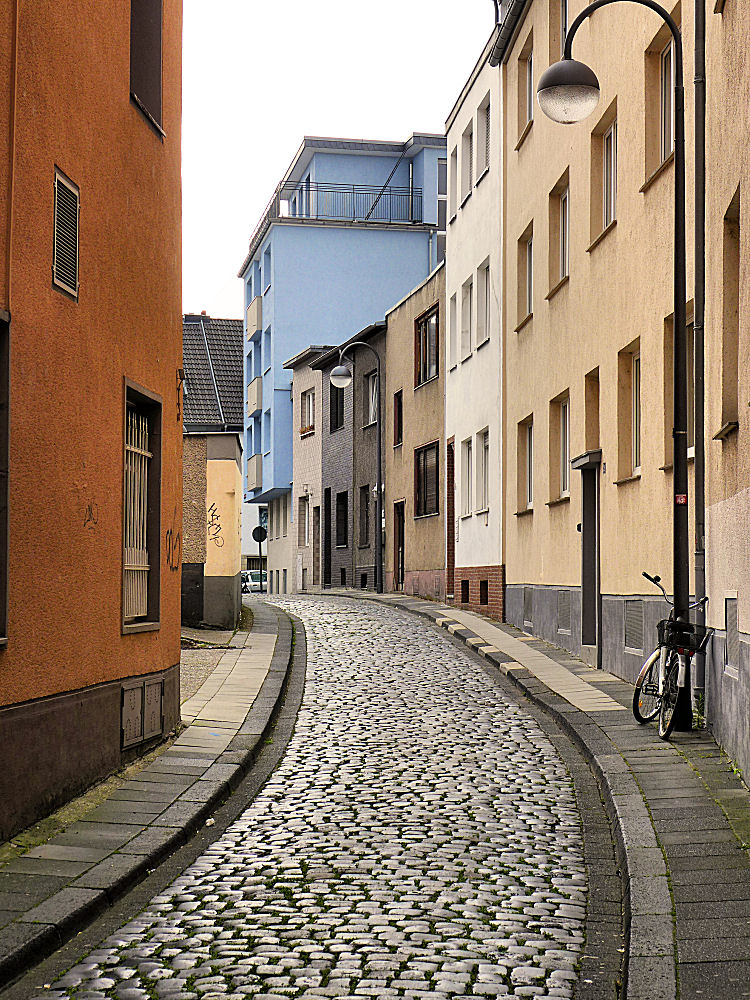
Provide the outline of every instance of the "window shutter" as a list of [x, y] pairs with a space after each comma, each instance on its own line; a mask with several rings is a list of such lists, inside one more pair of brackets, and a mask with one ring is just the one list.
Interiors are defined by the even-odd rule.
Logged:
[[425, 459], [425, 469], [424, 473], [425, 485], [425, 513], [436, 513], [438, 509], [438, 456], [437, 445], [425, 449], [424, 455]]
[[78, 293], [79, 215], [79, 190], [59, 173], [55, 173], [53, 263], [53, 282], [76, 297]]

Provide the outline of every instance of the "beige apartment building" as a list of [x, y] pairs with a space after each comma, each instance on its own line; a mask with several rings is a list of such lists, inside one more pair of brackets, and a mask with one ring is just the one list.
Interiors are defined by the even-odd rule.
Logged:
[[443, 466], [445, 458], [444, 415], [445, 357], [444, 311], [445, 293], [445, 265], [441, 264], [428, 278], [386, 315], [385, 368], [388, 372], [387, 395], [382, 402], [385, 415], [385, 430], [383, 451], [385, 490], [384, 591], [399, 591], [443, 600], [446, 592], [446, 496]]
[[[660, 596], [641, 576], [643, 569], [672, 581], [672, 469], [673, 155], [671, 35], [657, 14], [629, 3], [599, 9], [575, 36], [573, 57], [590, 65], [600, 79], [601, 100], [588, 120], [567, 127], [548, 120], [539, 109], [535, 93], [540, 74], [561, 56], [564, 27], [587, 5], [581, 0], [532, 0], [513, 6], [493, 55], [502, 67], [504, 103], [504, 186], [506, 525], [506, 619], [632, 681], [655, 640], [655, 626], [666, 610]], [[691, 67], [691, 5], [671, 5], [686, 40], [685, 66]], [[692, 298], [692, 208], [688, 214], [688, 300]], [[691, 100], [686, 101], [688, 149], [693, 143]], [[692, 163], [688, 163], [687, 188], [692, 191]]]
[[750, 190], [750, 108], [747, 97], [750, 74], [746, 44], [750, 34], [750, 8], [733, 0], [718, 0], [715, 13], [707, 13], [707, 75], [706, 330], [705, 396], [706, 478], [707, 623], [717, 629], [707, 666], [706, 693], [708, 718], [716, 735], [746, 775], [750, 767], [750, 508], [750, 331], [746, 318], [750, 312], [750, 227], [747, 216]]
[[331, 350], [331, 346], [311, 346], [285, 363], [284, 367], [292, 371], [293, 433], [293, 460], [294, 480], [292, 486], [292, 505], [296, 513], [296, 536], [292, 539], [294, 575], [291, 588], [293, 592], [306, 591], [321, 584], [321, 511], [323, 491], [322, 482], [322, 430], [320, 419], [322, 400], [322, 371], [310, 368], [310, 364], [323, 354]]

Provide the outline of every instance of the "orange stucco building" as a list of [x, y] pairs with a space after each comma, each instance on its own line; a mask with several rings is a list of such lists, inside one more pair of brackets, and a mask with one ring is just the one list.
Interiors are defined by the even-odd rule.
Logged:
[[182, 356], [181, 291], [181, 0], [143, 0], [103, 5], [97, 0], [10, 0], [0, 6], [0, 327], [0, 744], [2, 748], [0, 838], [6, 838], [163, 737], [179, 719], [181, 472], [182, 422], [180, 403]]

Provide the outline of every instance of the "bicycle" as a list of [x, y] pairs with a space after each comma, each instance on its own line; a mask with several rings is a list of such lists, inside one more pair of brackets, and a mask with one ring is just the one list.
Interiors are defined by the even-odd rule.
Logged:
[[[641, 725], [659, 717], [659, 737], [665, 741], [669, 738], [675, 723], [675, 711], [680, 691], [685, 685], [691, 660], [695, 653], [704, 651], [714, 630], [698, 624], [674, 619], [674, 602], [670, 600], [661, 582], [660, 576], [651, 576], [644, 571], [643, 576], [658, 587], [672, 609], [668, 618], [657, 623], [658, 641], [656, 648], [643, 665], [635, 685], [632, 708], [634, 717]], [[705, 597], [689, 606], [689, 611], [707, 603], [709, 598]]]

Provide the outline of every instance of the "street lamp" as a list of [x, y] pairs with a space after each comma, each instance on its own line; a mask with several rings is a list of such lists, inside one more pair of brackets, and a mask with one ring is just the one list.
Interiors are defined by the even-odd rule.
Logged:
[[344, 389], [352, 383], [352, 372], [344, 363], [344, 358], [348, 351], [356, 347], [361, 347], [367, 349], [374, 355], [376, 362], [376, 460], [377, 464], [375, 545], [376, 549], [375, 576], [375, 588], [377, 593], [383, 593], [383, 566], [382, 523], [383, 505], [382, 486], [381, 421], [381, 365], [379, 353], [368, 343], [360, 341], [349, 344], [340, 350], [339, 364], [332, 369], [329, 376], [331, 384], [337, 388]]
[[[686, 360], [686, 230], [685, 207], [685, 148], [683, 54], [681, 32], [671, 15], [654, 0], [627, 0], [651, 9], [660, 15], [669, 28], [674, 39], [675, 59], [674, 110], [675, 133], [674, 144], [675, 170], [674, 267], [673, 436], [673, 477], [674, 493], [673, 516], [673, 587], [676, 618], [689, 619], [689, 562], [687, 490], [687, 383]], [[566, 36], [562, 60], [550, 66], [540, 78], [537, 90], [540, 107], [547, 116], [560, 123], [569, 124], [581, 121], [595, 109], [599, 96], [599, 82], [590, 67], [572, 59], [572, 43], [579, 26], [599, 8], [620, 0], [593, 0], [574, 20]], [[690, 681], [688, 677], [676, 728], [690, 730], [692, 723]]]

